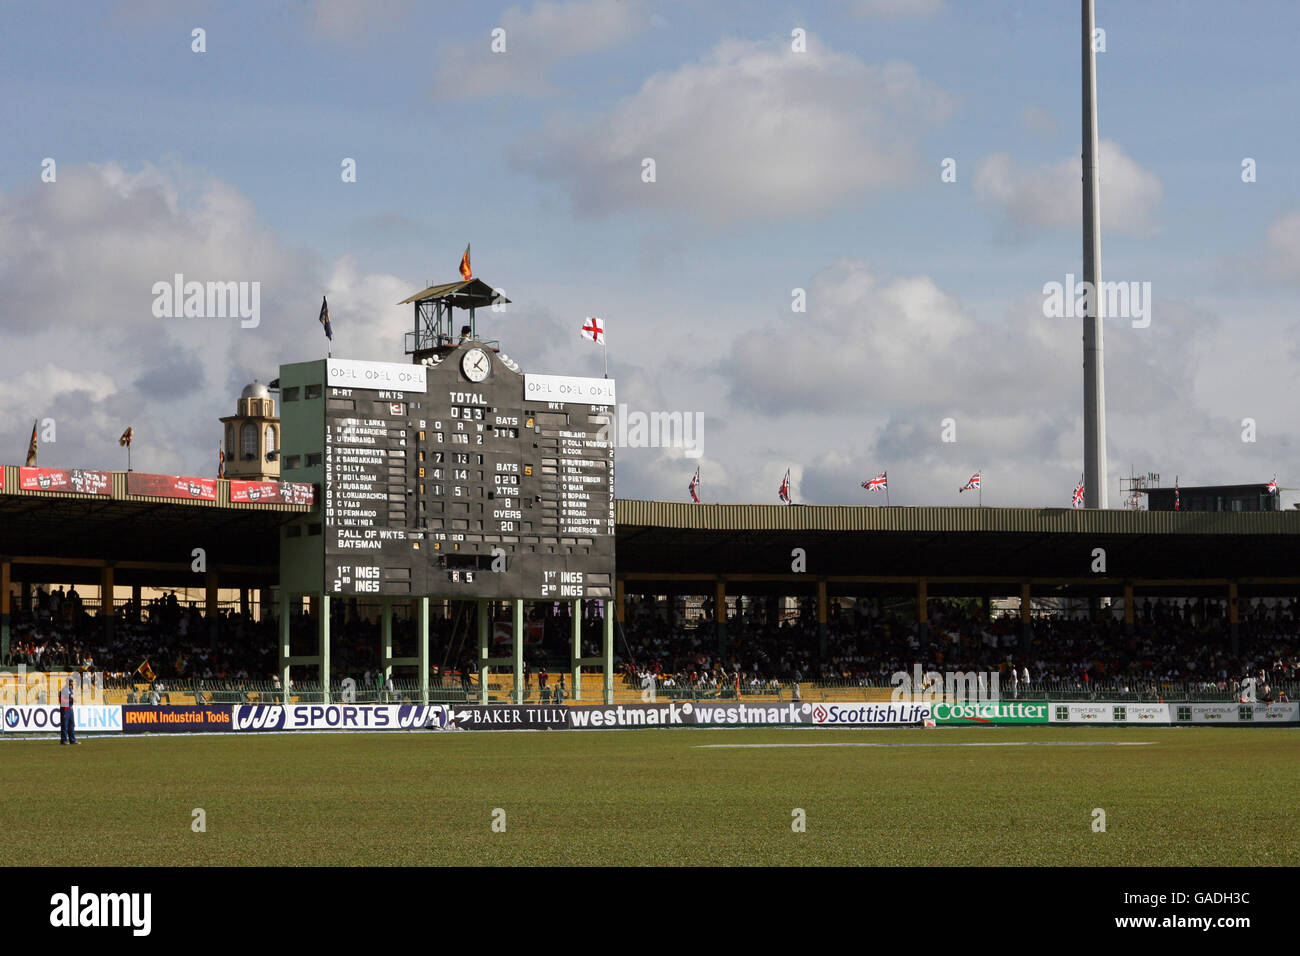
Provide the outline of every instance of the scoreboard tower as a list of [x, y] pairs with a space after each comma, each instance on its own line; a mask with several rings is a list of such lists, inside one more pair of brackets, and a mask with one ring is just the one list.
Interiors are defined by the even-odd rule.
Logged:
[[[318, 509], [286, 524], [281, 531], [281, 678], [287, 695], [291, 665], [317, 665], [328, 701], [330, 601], [334, 598], [378, 598], [381, 611], [381, 667], [387, 677], [394, 665], [414, 665], [419, 671], [422, 702], [429, 702], [429, 601], [474, 601], [477, 609], [479, 701], [487, 704], [489, 667], [513, 670], [513, 701], [523, 703], [524, 601], [571, 602], [573, 695], [580, 697], [582, 666], [603, 668], [606, 700], [612, 696], [614, 564], [614, 450], [610, 426], [615, 406], [614, 380], [526, 373], [491, 341], [478, 340], [470, 323], [456, 339], [450, 334], [452, 309], [481, 304], [486, 285], [476, 279], [432, 288], [407, 300], [416, 304], [416, 333], [407, 341], [412, 364], [330, 359], [281, 366], [281, 475], [286, 480], [319, 484]], [[313, 656], [290, 656], [289, 601], [306, 595], [316, 604], [318, 648]], [[409, 602], [419, 627], [416, 657], [392, 657], [392, 602]], [[604, 601], [604, 643], [599, 657], [581, 657], [582, 601]], [[511, 657], [489, 657], [490, 604], [505, 601], [512, 609]]]

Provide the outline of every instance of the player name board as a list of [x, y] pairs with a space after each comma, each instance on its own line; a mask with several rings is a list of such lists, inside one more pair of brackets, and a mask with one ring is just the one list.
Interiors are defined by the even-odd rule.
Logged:
[[481, 598], [567, 599], [612, 597], [614, 577], [614, 449], [609, 427], [614, 406], [613, 380], [524, 375], [508, 367], [490, 346], [467, 341], [432, 366], [328, 360], [326, 367], [322, 497], [326, 593], [338, 595], [393, 595]]

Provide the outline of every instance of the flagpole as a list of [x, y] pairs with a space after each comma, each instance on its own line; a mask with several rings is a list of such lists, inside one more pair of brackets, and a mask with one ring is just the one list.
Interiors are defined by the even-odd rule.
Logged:
[[606, 337], [602, 335], [601, 343], [602, 345], [602, 351], [604, 362], [604, 377], [608, 380], [608, 372], [607, 349]]
[[890, 505], [889, 490], [887, 474], [887, 469], [884, 473], [886, 480], [885, 486], [887, 499], [887, 507], [891, 506]]

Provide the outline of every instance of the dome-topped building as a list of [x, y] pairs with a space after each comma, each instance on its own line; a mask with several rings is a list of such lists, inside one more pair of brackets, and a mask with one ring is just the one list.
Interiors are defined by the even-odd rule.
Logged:
[[267, 385], [254, 381], [243, 389], [238, 401], [235, 415], [220, 418], [225, 427], [224, 447], [226, 458], [225, 473], [227, 478], [247, 480], [278, 480], [280, 473], [279, 454], [280, 420], [275, 414], [275, 402]]

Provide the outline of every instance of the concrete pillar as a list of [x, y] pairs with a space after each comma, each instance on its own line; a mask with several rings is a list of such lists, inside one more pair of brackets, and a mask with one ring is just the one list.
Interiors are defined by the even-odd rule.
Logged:
[[819, 649], [819, 658], [824, 662], [828, 655], [828, 610], [827, 585], [824, 580], [818, 580], [817, 585], [817, 614]]
[[618, 623], [625, 624], [626, 620], [626, 606], [625, 581], [619, 578], [616, 582], [616, 589], [615, 604]]
[[603, 630], [603, 693], [605, 706], [613, 705], [613, 683], [614, 679], [613, 664], [614, 632], [614, 616], [610, 601], [604, 600]]
[[1235, 658], [1239, 653], [1239, 618], [1238, 595], [1238, 583], [1230, 580], [1228, 595], [1229, 628], [1230, 634], [1230, 652]]
[[720, 577], [715, 582], [714, 596], [715, 604], [715, 620], [717, 632], [717, 644], [719, 655], [724, 652], [726, 645], [727, 616], [726, 610], [726, 589], [725, 580]]
[[280, 652], [279, 667], [283, 699], [283, 703], [289, 704], [289, 697], [290, 666], [289, 662], [291, 643], [291, 608], [290, 595], [282, 588], [280, 592], [279, 609]]
[[1027, 653], [1030, 649], [1032, 638], [1031, 590], [1029, 582], [1024, 582], [1021, 587], [1020, 596], [1021, 642], [1022, 651]]
[[392, 607], [391, 598], [385, 597], [381, 599], [381, 647], [380, 664], [385, 682], [392, 675]]
[[11, 562], [4, 560], [0, 562], [0, 665], [8, 665], [10, 656], [11, 638]]
[[928, 598], [928, 583], [926, 579], [922, 578], [917, 581], [916, 600], [916, 609], [918, 625], [918, 634], [921, 652], [928, 651], [929, 645]]
[[205, 594], [204, 617], [210, 620], [216, 619], [218, 608], [218, 576], [216, 570], [207, 570], [205, 574]]
[[427, 705], [429, 701], [429, 598], [423, 597], [419, 599], [418, 634], [418, 654], [419, 683], [421, 703]]
[[514, 704], [523, 704], [525, 695], [523, 660], [524, 636], [523, 599], [514, 599], [512, 603], [513, 639], [512, 644], [513, 700]]
[[215, 646], [218, 638], [218, 573], [214, 570], [207, 570], [205, 574], [205, 605], [204, 616], [208, 625], [209, 639], [210, 645]]
[[330, 661], [330, 640], [331, 636], [330, 619], [331, 597], [327, 594], [321, 594], [317, 601], [318, 617], [317, 623], [319, 650], [319, 667], [322, 692], [322, 703], [326, 704], [330, 703], [330, 680], [331, 676]]
[[111, 646], [114, 638], [114, 568], [110, 565], [104, 565], [100, 571], [101, 608], [100, 613], [106, 641]]
[[489, 669], [487, 663], [489, 651], [490, 625], [488, 609], [490, 603], [485, 599], [478, 599], [477, 605], [478, 657], [479, 687], [479, 704], [488, 704], [488, 679]]
[[581, 680], [582, 666], [579, 661], [581, 657], [581, 634], [582, 628], [581, 599], [576, 599], [571, 602], [571, 644], [570, 667], [572, 685], [570, 689], [570, 697], [575, 701], [581, 700]]

